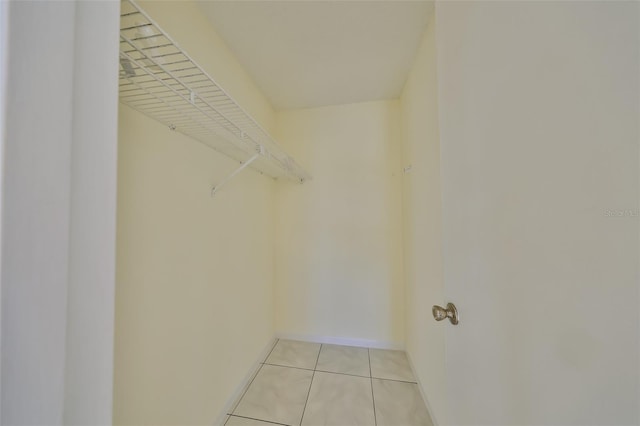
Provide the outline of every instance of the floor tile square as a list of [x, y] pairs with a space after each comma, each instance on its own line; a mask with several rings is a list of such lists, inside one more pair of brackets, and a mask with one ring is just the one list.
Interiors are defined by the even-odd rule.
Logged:
[[371, 373], [372, 377], [377, 378], [416, 382], [406, 355], [404, 351], [374, 349], [369, 350], [371, 366]]
[[302, 417], [313, 374], [312, 371], [268, 365], [263, 365], [232, 414], [245, 417], [290, 425], [299, 425]]
[[320, 353], [316, 370], [321, 371], [347, 374], [370, 377], [369, 356], [367, 348], [333, 345], [323, 344]]
[[369, 426], [375, 424], [374, 411], [370, 378], [350, 376], [341, 374], [327, 373], [317, 371], [314, 376], [306, 407], [302, 421], [302, 425], [315, 426], [319, 425], [350, 426], [364, 425]]
[[288, 340], [279, 340], [269, 356], [264, 363], [276, 365], [309, 369], [314, 370], [318, 357], [321, 345], [322, 344]]
[[418, 384], [386, 380], [372, 379], [377, 426], [395, 426], [399, 425], [408, 426], [432, 426], [431, 420], [417, 385]]

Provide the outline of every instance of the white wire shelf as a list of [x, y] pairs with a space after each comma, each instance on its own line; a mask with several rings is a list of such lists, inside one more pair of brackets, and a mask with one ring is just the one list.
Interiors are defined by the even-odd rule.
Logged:
[[183, 134], [188, 136], [231, 158], [243, 163], [259, 154], [251, 163], [250, 167], [274, 178], [287, 178], [300, 182], [310, 179], [309, 175], [276, 143], [262, 127], [201, 68], [137, 5], [132, 0], [123, 0], [121, 4], [119, 98], [121, 102]]

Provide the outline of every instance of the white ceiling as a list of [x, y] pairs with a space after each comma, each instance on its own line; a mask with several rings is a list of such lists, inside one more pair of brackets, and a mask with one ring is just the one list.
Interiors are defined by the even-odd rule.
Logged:
[[399, 97], [426, 25], [428, 15], [433, 9], [433, 2], [392, 0], [376, 1], [330, 1], [326, 0], [268, 1], [236, 1], [204, 1], [200, 3], [201, 9], [276, 109], [304, 108], [385, 99], [393, 99]]

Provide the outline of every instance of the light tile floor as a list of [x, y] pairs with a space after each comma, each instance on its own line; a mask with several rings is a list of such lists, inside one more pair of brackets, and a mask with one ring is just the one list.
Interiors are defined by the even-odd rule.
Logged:
[[350, 426], [362, 425], [383, 426], [433, 426], [404, 352], [303, 342], [288, 340], [279, 340], [265, 360], [242, 396], [226, 419], [225, 426], [256, 425], [314, 426], [319, 425]]

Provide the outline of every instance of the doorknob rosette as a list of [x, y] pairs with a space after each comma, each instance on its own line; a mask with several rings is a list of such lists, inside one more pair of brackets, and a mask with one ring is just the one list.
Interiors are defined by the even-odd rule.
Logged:
[[457, 325], [459, 321], [458, 311], [453, 303], [448, 303], [446, 309], [440, 306], [436, 305], [433, 306], [432, 311], [433, 316], [436, 321], [442, 321], [448, 317], [452, 325]]

